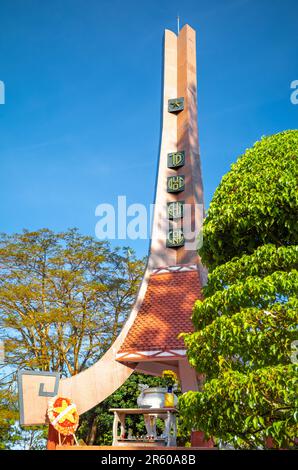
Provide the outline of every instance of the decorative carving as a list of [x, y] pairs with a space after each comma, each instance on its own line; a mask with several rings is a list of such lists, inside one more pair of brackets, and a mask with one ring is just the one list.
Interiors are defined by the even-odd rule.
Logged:
[[168, 168], [176, 169], [177, 168], [184, 166], [185, 162], [185, 152], [183, 151], [178, 151], [180, 152], [169, 153], [168, 156]]
[[172, 113], [176, 113], [182, 111], [184, 108], [184, 98], [182, 97], [178, 97], [180, 98], [169, 99], [168, 102], [168, 112]]
[[176, 219], [183, 218], [184, 212], [184, 201], [173, 201], [175, 202], [171, 202], [167, 203], [167, 213], [168, 219]]
[[182, 246], [185, 244], [185, 240], [184, 236], [183, 231], [180, 227], [179, 229], [173, 229], [169, 230], [166, 243], [167, 247], [172, 248], [177, 248]]
[[26, 414], [30, 408], [39, 410], [39, 414], [45, 416], [49, 397], [55, 397], [58, 392], [60, 376], [60, 372], [33, 371], [21, 370], [18, 373], [19, 408], [20, 410], [20, 425], [26, 425], [44, 422], [39, 420], [40, 418], [36, 417], [33, 412], [34, 418], [31, 417], [31, 421], [29, 424], [26, 420]]
[[177, 193], [185, 190], [185, 179], [184, 175], [180, 175], [182, 176], [172, 176], [167, 178], [167, 191], [170, 193]]

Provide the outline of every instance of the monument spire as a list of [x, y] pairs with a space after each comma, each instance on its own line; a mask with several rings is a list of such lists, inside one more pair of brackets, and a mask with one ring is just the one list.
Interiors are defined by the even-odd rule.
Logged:
[[185, 25], [178, 36], [171, 31], [165, 30], [164, 47], [164, 78], [162, 102], [163, 106], [161, 141], [153, 223], [152, 238], [150, 249], [149, 266], [155, 268], [187, 264], [199, 264], [199, 259], [197, 253], [197, 236], [203, 221], [203, 189], [198, 137], [197, 114], [196, 44], [196, 33], [189, 25]]
[[188, 365], [183, 340], [178, 338], [179, 333], [192, 330], [191, 314], [194, 301], [201, 296], [201, 288], [205, 280], [205, 273], [197, 253], [197, 242], [198, 230], [203, 221], [203, 191], [198, 138], [197, 115], [196, 40], [195, 32], [189, 25], [185, 25], [177, 36], [173, 31], [165, 30], [164, 46], [163, 95], [162, 130], [153, 222], [152, 239], [149, 254], [145, 292], [140, 307], [116, 356], [117, 360], [127, 364], [135, 363], [138, 371], [157, 374], [166, 366], [170, 367], [180, 375], [182, 390], [195, 389], [197, 385], [195, 371]]
[[20, 393], [21, 425], [44, 424], [49, 397], [56, 395], [68, 397], [76, 403], [79, 414], [86, 412], [105, 399], [124, 383], [134, 370], [158, 376], [165, 369], [171, 369], [179, 375], [182, 391], [197, 389], [197, 374], [188, 364], [185, 345], [179, 334], [192, 331], [191, 315], [194, 302], [200, 297], [205, 273], [198, 256], [196, 247], [197, 229], [202, 221], [204, 211], [197, 213], [195, 209], [203, 207], [203, 192], [198, 137], [197, 114], [196, 47], [196, 33], [187, 23], [179, 32], [179, 15], [177, 19], [178, 37], [173, 31], [165, 30], [164, 44], [161, 141], [156, 188], [152, 235], [147, 267], [132, 311], [116, 341], [100, 360], [91, 367], [72, 377], [60, 380], [57, 373], [25, 371], [20, 373], [19, 389]]

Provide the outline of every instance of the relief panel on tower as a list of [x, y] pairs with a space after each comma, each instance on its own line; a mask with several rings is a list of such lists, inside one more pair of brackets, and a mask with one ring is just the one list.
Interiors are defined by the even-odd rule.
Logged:
[[183, 231], [181, 228], [178, 228], [174, 229], [170, 229], [167, 236], [166, 245], [169, 248], [178, 248], [184, 245], [185, 244], [185, 240], [184, 236]]
[[181, 176], [171, 176], [167, 178], [167, 192], [170, 193], [178, 193], [184, 191], [185, 187], [185, 176], [183, 175], [179, 175]]
[[176, 113], [182, 111], [184, 108], [184, 98], [182, 97], [178, 98], [170, 99], [168, 101], [168, 112], [172, 113]]
[[180, 151], [178, 152], [168, 153], [168, 160], [167, 164], [168, 168], [175, 169], [184, 166], [185, 162], [185, 153], [184, 151]]
[[176, 201], [172, 202], [168, 202], [167, 205], [167, 215], [168, 219], [172, 220], [177, 219], [183, 218], [184, 212], [184, 201]]

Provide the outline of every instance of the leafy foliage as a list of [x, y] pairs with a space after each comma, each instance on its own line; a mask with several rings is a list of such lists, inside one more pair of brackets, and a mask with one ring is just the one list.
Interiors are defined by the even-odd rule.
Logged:
[[248, 277], [245, 281], [233, 284], [226, 289], [218, 291], [212, 296], [206, 298], [204, 302], [198, 300], [195, 304], [193, 315], [193, 320], [196, 327], [204, 327], [219, 315], [231, 315], [237, 312], [240, 308], [256, 306], [260, 308], [268, 308], [281, 298], [288, 299], [289, 297], [297, 295], [298, 289], [298, 270], [292, 270], [289, 272], [278, 271], [270, 275], [262, 278], [258, 276], [252, 277]]
[[200, 253], [204, 264], [211, 270], [236, 256], [240, 257], [245, 253], [250, 254], [258, 247], [265, 244], [272, 243], [276, 246], [297, 244], [298, 232], [298, 167], [297, 163], [298, 153], [298, 130], [290, 130], [265, 138], [258, 142], [233, 164], [230, 171], [224, 176], [213, 197], [203, 228], [204, 243]]
[[291, 343], [297, 339], [298, 307], [298, 300], [294, 299], [285, 304], [276, 303], [269, 311], [256, 308], [243, 309], [230, 317], [224, 315], [215, 319], [211, 324], [199, 331], [185, 337], [190, 363], [196, 367], [198, 372], [207, 374], [207, 378], [216, 377], [220, 371], [219, 357], [224, 357], [229, 363], [231, 368], [241, 371], [274, 365], [278, 362], [280, 364], [288, 364], [291, 357]]
[[15, 405], [15, 400], [13, 400], [14, 395], [11, 392], [11, 387], [7, 386], [3, 386], [3, 381], [0, 384], [0, 449], [7, 449], [8, 445], [15, 442], [15, 437], [11, 431], [16, 420], [18, 416], [17, 411]]
[[[144, 269], [144, 261], [137, 260], [133, 252], [128, 249], [112, 249], [108, 243], [96, 241], [91, 237], [83, 236], [74, 229], [56, 234], [46, 228], [35, 232], [25, 231], [21, 234], [8, 235], [2, 234], [0, 238], [0, 315], [1, 339], [5, 341], [5, 370], [15, 371], [20, 368], [58, 371], [65, 377], [76, 374], [93, 364], [106, 351], [117, 336], [132, 306]], [[5, 447], [14, 445], [38, 448], [44, 434], [34, 428], [24, 432], [17, 425], [16, 388], [14, 380], [10, 380], [4, 384], [0, 390], [0, 445]]]
[[266, 275], [268, 276], [276, 271], [287, 271], [291, 269], [298, 269], [298, 247], [295, 245], [277, 247], [271, 244], [266, 244], [258, 248], [250, 255], [244, 255], [240, 258], [233, 258], [231, 261], [217, 267], [208, 275], [208, 284], [202, 289], [205, 296], [209, 297], [219, 290], [222, 290], [233, 284], [245, 281], [249, 277], [256, 275], [263, 277]]
[[[298, 412], [297, 381], [297, 366], [291, 365], [270, 367], [243, 374], [228, 367], [222, 366], [222, 371], [218, 378], [207, 382], [204, 388], [204, 393], [189, 392], [180, 398], [180, 405], [184, 411], [183, 416], [190, 427], [196, 427], [204, 431], [207, 437], [211, 437], [216, 429], [216, 438], [232, 443], [237, 447], [255, 448], [259, 446], [266, 446], [266, 438], [273, 437], [278, 446], [287, 447], [294, 442], [297, 435]], [[195, 410], [195, 413], [186, 413], [185, 410]]]
[[36, 369], [60, 371], [63, 376], [74, 375], [87, 367], [103, 354], [116, 337], [131, 306], [143, 273], [144, 264], [126, 249], [122, 254], [118, 249], [112, 250], [107, 242], [99, 242], [90, 237], [80, 236], [76, 230], [55, 234], [49, 230], [45, 229], [39, 231], [13, 235], [2, 235], [0, 242], [0, 322], [5, 331], [4, 337], [5, 343], [6, 362], [12, 365]]
[[293, 447], [297, 436], [298, 406], [297, 398], [298, 366], [292, 359], [292, 344], [298, 337], [298, 233], [297, 229], [298, 201], [297, 193], [298, 175], [298, 131], [290, 131], [262, 139], [237, 162], [223, 179], [213, 198], [204, 226], [204, 244], [200, 252], [210, 271], [207, 284], [204, 288], [204, 301], [196, 301], [193, 312], [193, 321], [197, 331], [184, 336], [190, 362], [206, 379], [201, 391], [184, 394], [180, 401], [182, 415], [190, 427], [196, 426], [210, 436], [232, 443], [237, 447], [266, 447], [270, 437], [276, 446]]

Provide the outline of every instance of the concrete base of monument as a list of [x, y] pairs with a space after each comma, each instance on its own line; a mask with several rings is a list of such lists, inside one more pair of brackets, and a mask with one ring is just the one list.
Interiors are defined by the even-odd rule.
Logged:
[[205, 439], [205, 435], [204, 432], [200, 431], [192, 431], [191, 436], [191, 446], [192, 448], [196, 447], [205, 448], [214, 448], [214, 441], [212, 438], [208, 440]]

